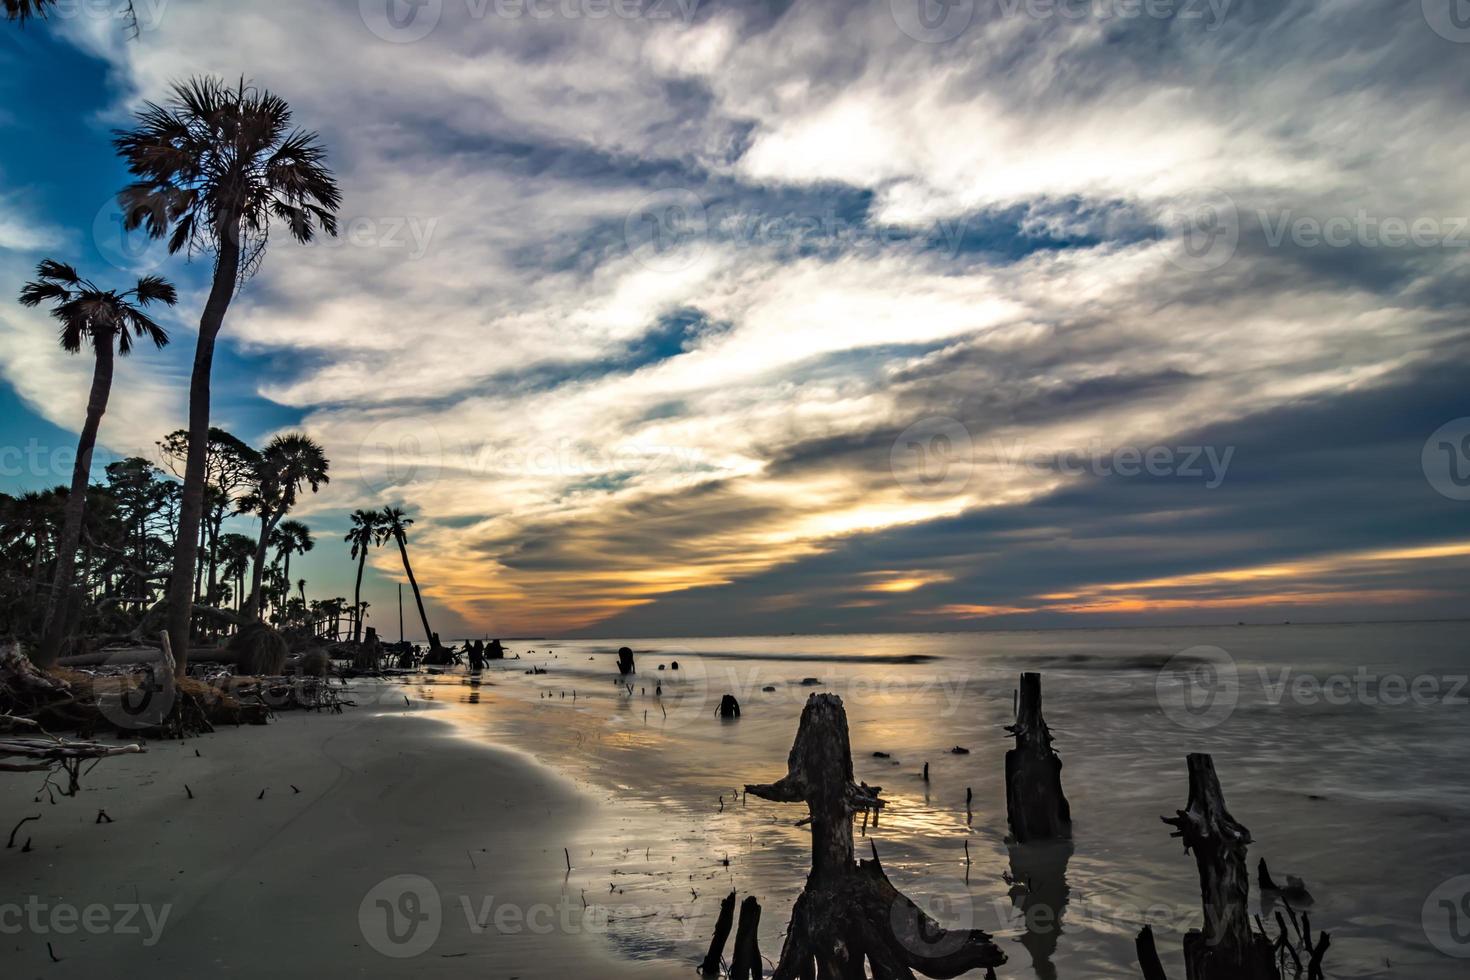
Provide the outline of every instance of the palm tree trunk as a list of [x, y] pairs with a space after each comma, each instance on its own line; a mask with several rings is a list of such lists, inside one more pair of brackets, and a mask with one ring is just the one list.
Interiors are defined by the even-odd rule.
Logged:
[[354, 596], [353, 617], [353, 643], [359, 643], [361, 639], [361, 588], [366, 556], [366, 546], [365, 542], [360, 551]]
[[263, 621], [263, 610], [262, 593], [269, 537], [275, 525], [275, 520], [262, 512], [261, 517], [261, 529], [252, 569], [252, 589], [246, 601], [242, 619]]
[[[203, 585], [204, 563], [197, 561], [194, 576], [194, 589], [192, 602], [197, 604], [202, 602], [202, 591]], [[204, 552], [207, 544], [208, 521], [201, 518], [198, 534], [198, 552]]]
[[405, 572], [410, 582], [427, 640], [431, 648], [435, 646], [433, 633], [431, 629], [421, 597], [419, 588], [410, 565], [406, 549], [406, 542], [402, 533], [396, 533], [395, 538], [399, 546]]
[[65, 505], [62, 531], [58, 541], [52, 588], [47, 598], [41, 645], [36, 661], [42, 667], [54, 666], [67, 633], [65, 615], [73, 591], [75, 558], [81, 534], [92, 459], [101, 419], [107, 407], [113, 375], [114, 357], [111, 336], [95, 344], [96, 361], [85, 421], [80, 435], [69, 494]]
[[236, 288], [240, 259], [239, 220], [221, 221], [218, 252], [211, 291], [201, 318], [190, 387], [188, 452], [179, 511], [179, 525], [175, 538], [174, 560], [167, 593], [167, 627], [175, 657], [178, 677], [186, 676], [192, 614], [193, 573], [197, 559], [197, 534], [203, 508], [210, 413], [210, 383], [215, 342]]
[[218, 556], [220, 531], [226, 505], [217, 505], [209, 523], [208, 586], [208, 595], [213, 596], [218, 587]]

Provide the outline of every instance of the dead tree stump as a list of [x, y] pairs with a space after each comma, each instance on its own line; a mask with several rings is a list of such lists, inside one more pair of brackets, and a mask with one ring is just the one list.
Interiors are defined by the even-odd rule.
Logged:
[[740, 914], [732, 955], [729, 980], [763, 980], [763, 966], [758, 944], [758, 931], [762, 908], [754, 896], [747, 896], [741, 904]]
[[1019, 843], [1070, 839], [1072, 830], [1070, 807], [1061, 786], [1062, 761], [1052, 747], [1052, 739], [1042, 713], [1041, 678], [1039, 673], [1022, 673], [1015, 722], [1005, 729], [1015, 737], [1016, 746], [1004, 755], [1008, 818], [1013, 838]]
[[723, 719], [738, 719], [741, 714], [741, 709], [737, 699], [732, 695], [726, 693], [722, 698], [717, 710], [718, 715]]
[[788, 773], [775, 784], [746, 785], [747, 794], [778, 802], [807, 804], [812, 836], [812, 868], [802, 894], [797, 898], [773, 980], [808, 978], [855, 978], [864, 976], [864, 962], [875, 980], [911, 979], [913, 971], [944, 980], [974, 969], [991, 968], [1007, 962], [1004, 954], [982, 930], [945, 930], [889, 882], [875, 851], [872, 861], [854, 861], [853, 814], [881, 808], [877, 789], [854, 783], [847, 719], [841, 699], [834, 694], [813, 694], [806, 703], [788, 761]]
[[721, 973], [723, 954], [732, 927], [736, 897], [736, 892], [732, 891], [721, 902], [715, 930], [707, 953], [698, 970], [700, 975], [708, 977], [719, 977]]
[[618, 668], [620, 676], [626, 676], [635, 673], [635, 667], [633, 651], [627, 647], [621, 647], [618, 652]]
[[1197, 864], [1205, 922], [1203, 930], [1191, 930], [1183, 941], [1187, 980], [1278, 980], [1270, 939], [1253, 930], [1248, 906], [1249, 888], [1247, 849], [1252, 840], [1247, 828], [1235, 821], [1226, 808], [1223, 792], [1210, 755], [1197, 753], [1188, 755], [1189, 795], [1186, 809], [1163, 821], [1178, 829], [1172, 836], [1182, 839], [1187, 853], [1193, 851]]

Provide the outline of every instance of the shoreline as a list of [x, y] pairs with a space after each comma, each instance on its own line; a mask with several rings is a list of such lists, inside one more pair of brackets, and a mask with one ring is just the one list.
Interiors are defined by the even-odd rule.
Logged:
[[[339, 715], [284, 712], [271, 726], [171, 742], [150, 742], [144, 754], [107, 760], [85, 777], [77, 797], [33, 802], [42, 777], [0, 779], [0, 834], [25, 816], [43, 815], [22, 828], [14, 848], [0, 851], [7, 894], [0, 896], [0, 962], [7, 976], [181, 975], [199, 970], [253, 977], [261, 972], [262, 946], [272, 972], [283, 976], [360, 975], [460, 976], [473, 973], [626, 976], [687, 974], [680, 964], [630, 961], [615, 956], [604, 939], [605, 923], [584, 913], [581, 898], [565, 884], [563, 846], [604, 810], [559, 774], [512, 748], [464, 738], [424, 700], [404, 705], [399, 686], [356, 681], [357, 706]], [[100, 809], [114, 822], [97, 823]]]

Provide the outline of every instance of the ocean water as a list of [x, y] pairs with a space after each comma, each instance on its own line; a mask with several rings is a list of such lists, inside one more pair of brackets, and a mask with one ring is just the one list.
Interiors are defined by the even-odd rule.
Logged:
[[[1000, 976], [1086, 980], [1138, 977], [1133, 940], [1142, 924], [1152, 924], [1167, 970], [1182, 977], [1181, 939], [1202, 917], [1194, 862], [1158, 819], [1186, 805], [1186, 753], [1211, 752], [1232, 813], [1253, 835], [1249, 861], [1266, 858], [1276, 879], [1300, 875], [1313, 895], [1312, 924], [1332, 933], [1328, 976], [1431, 979], [1470, 976], [1470, 627], [1447, 623], [516, 642], [480, 679], [453, 672], [416, 683], [465, 734], [519, 749], [572, 778], [603, 803], [606, 814], [566, 844], [573, 866], [565, 885], [571, 899], [585, 903], [617, 955], [693, 965], [707, 947], [720, 897], [732, 889], [762, 901], [761, 951], [773, 961], [810, 861], [804, 808], [741, 798], [743, 784], [779, 779], [808, 694], [837, 692], [847, 709], [857, 778], [881, 787], [888, 807], [858, 849], [876, 848], [893, 883], [946, 924], [989, 931], [1010, 959]], [[1075, 824], [1071, 845], [1020, 847], [1008, 843], [1002, 774], [1015, 688], [1021, 671], [1041, 671], [1046, 717], [1056, 741]], [[615, 649], [634, 648], [639, 672], [624, 685], [616, 676]], [[721, 721], [714, 710], [726, 692], [744, 709], [739, 721]], [[1270, 923], [1272, 909], [1253, 888], [1251, 904]]]

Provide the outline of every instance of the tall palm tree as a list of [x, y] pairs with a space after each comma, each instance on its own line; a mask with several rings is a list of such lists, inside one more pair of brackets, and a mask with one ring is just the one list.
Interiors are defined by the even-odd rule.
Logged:
[[429, 623], [418, 585], [410, 564], [406, 547], [406, 529], [414, 523], [412, 519], [407, 517], [401, 509], [389, 506], [381, 510], [381, 523], [380, 538], [384, 540], [390, 537], [398, 544], [405, 572], [411, 585], [426, 637], [433, 648], [438, 650], [438, 644]]
[[37, 278], [23, 286], [19, 301], [28, 308], [51, 303], [51, 316], [61, 323], [60, 342], [64, 350], [74, 354], [81, 351], [84, 343], [90, 343], [94, 354], [94, 370], [84, 424], [81, 431], [56, 552], [52, 588], [47, 597], [37, 662], [46, 667], [55, 663], [65, 636], [65, 610], [72, 593], [76, 552], [82, 530], [92, 459], [100, 423], [108, 404], [114, 369], [114, 355], [125, 356], [131, 352], [133, 337], [150, 339], [158, 349], [169, 343], [167, 334], [143, 309], [155, 302], [173, 306], [178, 297], [174, 286], [159, 276], [146, 276], [138, 280], [134, 288], [124, 292], [105, 290], [80, 276], [73, 267], [47, 258], [38, 265]]
[[[295, 433], [276, 436], [263, 451], [257, 468], [254, 487], [240, 502], [241, 512], [256, 513], [260, 521], [260, 533], [257, 541], [252, 572], [252, 591], [246, 601], [243, 615], [248, 619], [258, 619], [262, 604], [262, 589], [268, 549], [273, 532], [294, 506], [302, 489], [308, 485], [313, 493], [329, 481], [329, 463], [321, 446], [304, 434]], [[289, 579], [285, 588], [289, 593]]]
[[351, 557], [358, 562], [353, 607], [353, 643], [361, 642], [361, 588], [366, 556], [370, 547], [382, 541], [380, 534], [382, 517], [381, 512], [358, 509], [351, 514], [352, 527], [343, 539], [351, 545]]
[[304, 554], [312, 550], [315, 542], [308, 527], [299, 521], [284, 520], [278, 526], [273, 534], [272, 540], [277, 550], [278, 560], [282, 563], [283, 569], [282, 574], [289, 587], [290, 580], [290, 559], [293, 554]]
[[246, 86], [243, 79], [234, 88], [215, 77], [200, 77], [174, 85], [172, 98], [164, 106], [149, 102], [137, 113], [135, 129], [115, 133], [114, 145], [137, 180], [118, 194], [127, 231], [144, 227], [152, 238], [167, 236], [170, 253], [203, 251], [214, 254], [212, 287], [201, 317], [190, 388], [188, 449], [168, 597], [168, 627], [181, 676], [185, 672], [192, 611], [192, 590], [204, 496], [210, 408], [210, 380], [215, 343], [237, 288], [255, 271], [264, 255], [273, 218], [282, 222], [293, 238], [302, 243], [313, 241], [317, 228], [335, 237], [341, 196], [316, 133], [292, 128], [290, 105], [267, 91]]

